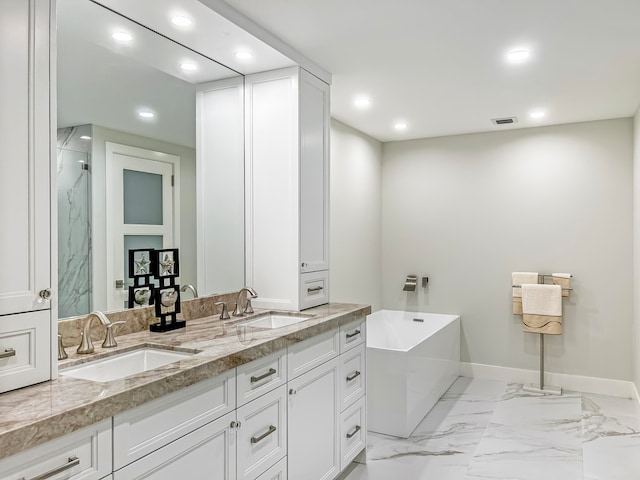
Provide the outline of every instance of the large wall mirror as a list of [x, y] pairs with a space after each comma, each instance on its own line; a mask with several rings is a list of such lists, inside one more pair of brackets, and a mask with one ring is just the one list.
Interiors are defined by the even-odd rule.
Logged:
[[[197, 197], [199, 171], [196, 167], [198, 153], [196, 97], [203, 86], [226, 79], [241, 79], [241, 74], [89, 0], [57, 0], [57, 106], [59, 318], [82, 315], [94, 310], [108, 311], [125, 307], [128, 288], [133, 282], [128, 273], [128, 253], [129, 249], [180, 248], [180, 284], [196, 286], [201, 295], [237, 290], [244, 284], [243, 158], [238, 153], [208, 160], [228, 163], [219, 169], [224, 173], [217, 187], [224, 191], [224, 202], [200, 206], [212, 210], [220, 230], [207, 248], [215, 249], [218, 257], [225, 258], [225, 267], [207, 289], [198, 284], [198, 250], [207, 240], [199, 239]], [[241, 102], [239, 108], [235, 120], [242, 117]]]

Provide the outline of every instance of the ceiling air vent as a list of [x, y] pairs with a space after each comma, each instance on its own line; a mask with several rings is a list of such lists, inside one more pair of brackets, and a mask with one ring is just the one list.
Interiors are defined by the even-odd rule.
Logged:
[[493, 124], [498, 125], [503, 125], [517, 123], [517, 117], [507, 117], [503, 118], [496, 118], [491, 120]]

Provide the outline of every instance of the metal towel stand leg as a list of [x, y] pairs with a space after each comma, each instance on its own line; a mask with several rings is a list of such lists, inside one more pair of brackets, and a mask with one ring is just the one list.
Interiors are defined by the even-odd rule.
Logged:
[[539, 387], [534, 384], [525, 385], [523, 388], [524, 391], [535, 393], [551, 394], [556, 395], [562, 395], [562, 390], [560, 387], [548, 386], [544, 386], [544, 334], [540, 333], [540, 374]]

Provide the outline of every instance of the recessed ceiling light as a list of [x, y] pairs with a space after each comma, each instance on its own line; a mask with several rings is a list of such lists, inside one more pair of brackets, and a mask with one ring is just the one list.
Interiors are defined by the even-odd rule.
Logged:
[[138, 111], [138, 116], [142, 117], [143, 118], [151, 118], [155, 117], [155, 114], [153, 112], [147, 111], [140, 111], [139, 113]]
[[116, 40], [124, 42], [128, 42], [132, 40], [133, 36], [127, 32], [123, 32], [119, 31], [121, 32], [115, 32], [112, 34], [112, 38]]
[[198, 69], [198, 66], [194, 63], [185, 62], [180, 65], [181, 69], [185, 70], [186, 71], [193, 71]]
[[91, 140], [92, 138], [92, 137], [87, 135], [83, 135], [79, 137], [80, 139], [85, 140]]
[[409, 125], [405, 122], [398, 122], [394, 124], [394, 128], [398, 130], [403, 130], [407, 128], [408, 126]]
[[507, 55], [507, 59], [511, 62], [514, 63], [521, 62], [529, 58], [530, 54], [529, 50], [523, 49], [518, 49], [510, 51]]
[[538, 119], [543, 117], [545, 116], [545, 112], [543, 111], [535, 111], [530, 114], [530, 117], [534, 119]]
[[178, 26], [185, 27], [191, 26], [192, 22], [193, 21], [189, 18], [184, 16], [176, 16], [171, 19], [171, 21], [173, 24]]
[[354, 105], [360, 108], [365, 108], [371, 105], [371, 100], [367, 97], [362, 96], [364, 97], [357, 97], [354, 101]]
[[235, 53], [235, 57], [240, 60], [247, 60], [253, 58], [254, 54], [248, 51], [238, 51], [236, 52]]

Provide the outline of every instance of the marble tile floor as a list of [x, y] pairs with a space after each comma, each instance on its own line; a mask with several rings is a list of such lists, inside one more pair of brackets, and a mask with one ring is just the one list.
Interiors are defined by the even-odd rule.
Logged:
[[522, 385], [489, 380], [459, 377], [407, 440], [369, 432], [367, 464], [357, 466], [344, 480], [470, 480], [489, 479], [512, 480], [640, 480], [640, 408], [636, 400], [565, 391], [562, 396], [532, 394], [522, 390]]

